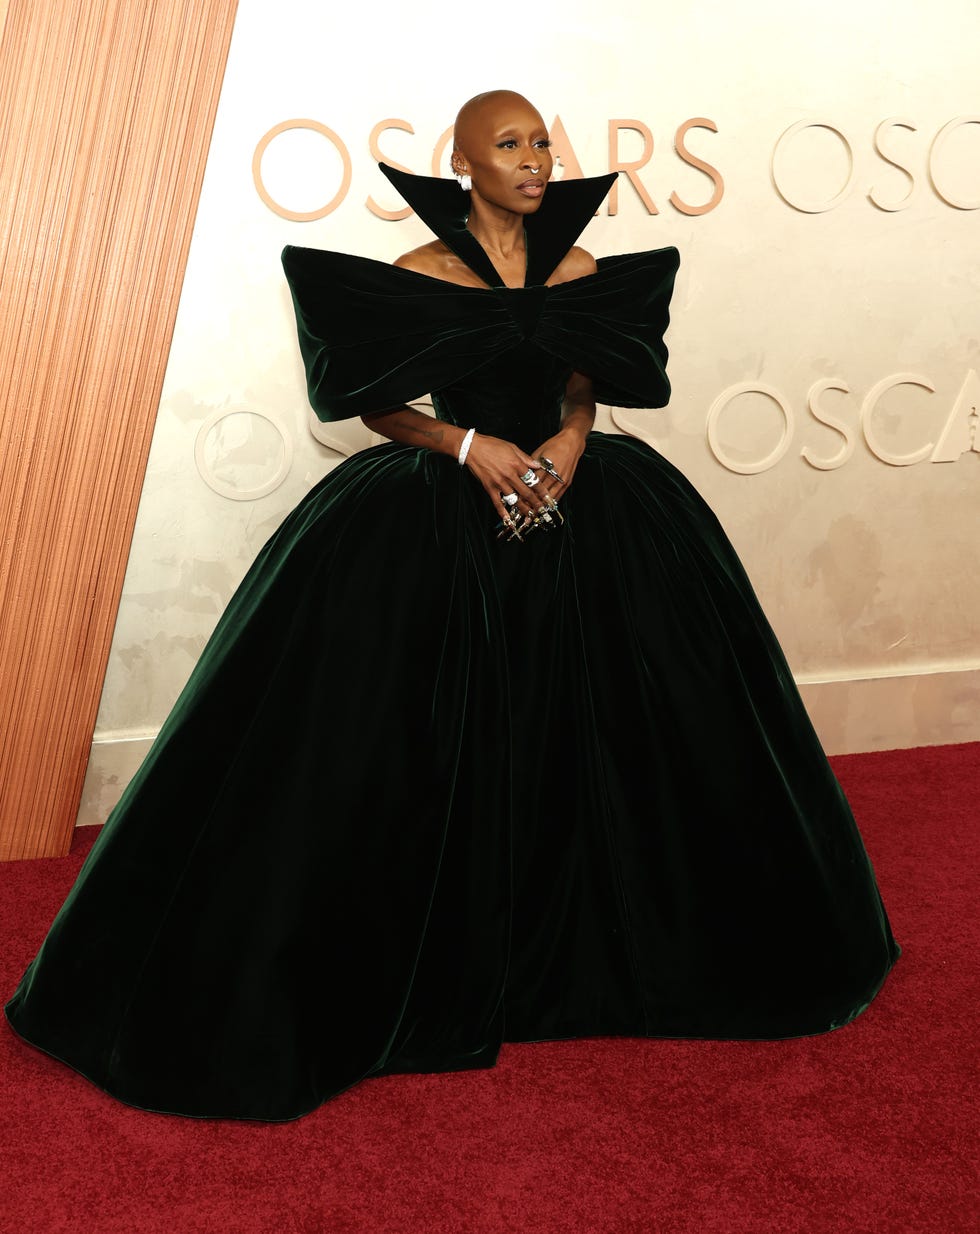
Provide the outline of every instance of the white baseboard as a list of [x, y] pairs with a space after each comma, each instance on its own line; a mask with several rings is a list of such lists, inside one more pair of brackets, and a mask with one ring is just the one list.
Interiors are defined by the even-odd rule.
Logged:
[[149, 750], [155, 737], [156, 732], [144, 732], [137, 735], [110, 734], [93, 740], [76, 823], [76, 826], [97, 825], [104, 823]]
[[828, 755], [968, 742], [980, 740], [980, 667], [968, 666], [842, 679], [803, 679], [798, 684], [813, 723]]
[[[980, 741], [980, 668], [954, 669], [830, 680], [810, 679], [800, 681], [800, 691], [827, 754], [837, 754]], [[103, 824], [152, 744], [155, 733], [135, 734], [110, 734], [93, 741], [77, 822], [78, 826]]]

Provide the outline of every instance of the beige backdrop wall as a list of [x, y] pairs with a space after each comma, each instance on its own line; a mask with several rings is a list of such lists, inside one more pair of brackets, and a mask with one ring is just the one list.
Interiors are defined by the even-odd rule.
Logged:
[[734, 539], [786, 650], [826, 746], [832, 752], [980, 738], [980, 309], [980, 116], [975, 55], [980, 29], [975, 0], [822, 3], [673, 6], [570, 0], [525, 6], [468, 38], [417, 3], [348, 7], [341, 23], [314, 0], [241, 0], [99, 718], [80, 822], [101, 822], [176, 697], [234, 587], [283, 514], [344, 455], [368, 442], [359, 425], [312, 428], [278, 251], [287, 243], [336, 248], [388, 260], [427, 238], [418, 220], [379, 217], [402, 206], [374, 165], [372, 139], [389, 160], [431, 175], [433, 152], [460, 102], [479, 90], [503, 85], [526, 92], [556, 126], [556, 148], [569, 175], [648, 159], [632, 176], [621, 175], [615, 214], [604, 208], [583, 239], [596, 254], [677, 245], [683, 257], [669, 338], [674, 397], [666, 411], [601, 413], [604, 428], [640, 435], [680, 466], [708, 497]]

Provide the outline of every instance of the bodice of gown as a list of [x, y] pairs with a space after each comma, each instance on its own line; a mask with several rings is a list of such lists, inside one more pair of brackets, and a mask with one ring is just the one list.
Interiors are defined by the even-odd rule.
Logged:
[[494, 358], [479, 369], [431, 394], [433, 407], [440, 420], [512, 441], [530, 453], [557, 430], [565, 386], [572, 370], [568, 364], [528, 342], [524, 342]]

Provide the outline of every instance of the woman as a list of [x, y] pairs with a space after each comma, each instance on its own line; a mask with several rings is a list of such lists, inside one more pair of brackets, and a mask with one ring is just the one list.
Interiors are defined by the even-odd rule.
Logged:
[[[338, 253], [285, 249], [312, 404], [323, 418], [357, 415], [393, 441], [343, 462], [283, 521], [237, 592], [147, 759], [114, 812], [6, 1012], [17, 1031], [131, 1105], [188, 1115], [282, 1120], [298, 1116], [369, 1075], [493, 1066], [501, 1042], [605, 1034], [762, 1039], [823, 1032], [849, 1022], [869, 1004], [899, 954], [857, 828], [820, 748], [773, 635], [721, 527], [685, 478], [640, 441], [591, 433], [596, 399], [621, 406], [663, 406], [669, 395], [662, 338], [677, 257], [674, 249], [595, 260], [574, 244], [614, 177], [548, 184], [552, 161], [542, 117], [521, 96], [499, 91], [470, 100], [458, 117], [453, 166], [472, 188], [383, 169], [438, 237], [390, 266]], [[406, 406], [431, 390], [436, 421]]]

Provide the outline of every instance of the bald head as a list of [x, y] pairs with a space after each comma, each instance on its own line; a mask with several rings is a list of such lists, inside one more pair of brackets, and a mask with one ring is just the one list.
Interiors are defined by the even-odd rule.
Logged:
[[487, 205], [517, 214], [532, 213], [538, 208], [553, 167], [548, 131], [539, 113], [527, 99], [514, 91], [495, 90], [480, 94], [466, 102], [459, 111], [454, 130], [454, 149], [451, 162], [454, 174], [468, 177], [470, 213], [475, 219]]
[[492, 129], [502, 116], [514, 109], [525, 110], [540, 119], [539, 113], [524, 96], [509, 90], [494, 90], [481, 93], [468, 100], [459, 110], [454, 127], [454, 149], [465, 153], [486, 134], [488, 129]]

